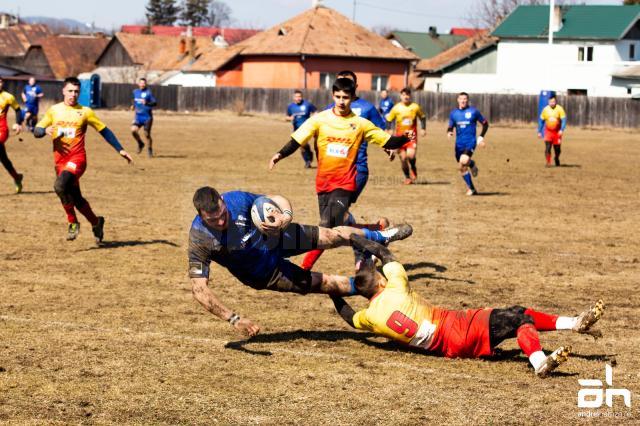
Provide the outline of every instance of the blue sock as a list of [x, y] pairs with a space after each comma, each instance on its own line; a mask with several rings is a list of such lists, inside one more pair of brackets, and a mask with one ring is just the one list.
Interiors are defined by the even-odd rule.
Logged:
[[383, 236], [381, 232], [379, 231], [373, 231], [366, 228], [361, 229], [364, 233], [364, 238], [373, 241], [383, 244], [387, 242], [387, 237]]
[[470, 172], [467, 171], [463, 176], [462, 176], [469, 189], [474, 190], [475, 190], [475, 188], [473, 184], [472, 179]]
[[303, 159], [306, 162], [311, 162], [312, 160], [312, 153], [310, 149], [307, 149], [303, 148], [301, 152]]
[[352, 226], [356, 224], [357, 223], [353, 215], [349, 212], [347, 218], [344, 223], [345, 226]]
[[351, 289], [349, 295], [355, 295], [357, 294], [357, 290], [355, 284], [355, 277], [350, 277], [349, 280], [351, 287]]

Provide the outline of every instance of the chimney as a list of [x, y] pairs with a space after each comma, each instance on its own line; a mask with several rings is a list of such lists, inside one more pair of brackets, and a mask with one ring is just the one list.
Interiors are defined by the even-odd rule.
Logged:
[[437, 27], [435, 26], [430, 26], [428, 30], [429, 36], [433, 38], [437, 38], [438, 36]]
[[183, 38], [181, 38], [179, 44], [179, 55], [184, 55], [186, 52], [186, 40]]
[[559, 31], [562, 27], [562, 11], [561, 6], [554, 6], [551, 25], [551, 31], [555, 32]]
[[316, 8], [321, 7], [323, 6], [322, 1], [323, 0], [312, 0], [312, 8]]

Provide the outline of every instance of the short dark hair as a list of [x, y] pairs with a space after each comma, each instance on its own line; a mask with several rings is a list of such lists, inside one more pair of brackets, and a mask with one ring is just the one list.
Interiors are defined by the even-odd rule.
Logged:
[[143, 81], [147, 82], [147, 79], [143, 77], [141, 77], [140, 76], [139, 81]]
[[457, 95], [460, 96], [467, 96], [465, 97], [469, 98], [469, 94], [466, 92], [461, 92]]
[[335, 81], [332, 87], [332, 94], [339, 91], [343, 91], [350, 94], [353, 98], [355, 95], [355, 82], [348, 78], [339, 78], [335, 80]]
[[303, 92], [300, 90], [298, 89], [294, 91], [294, 94], [301, 94], [302, 96]]
[[343, 70], [336, 74], [337, 77], [340, 78], [340, 76], [350, 76], [354, 82], [355, 83], [357, 84], [357, 77], [355, 73], [353, 71], [349, 70]]
[[213, 188], [206, 186], [198, 189], [195, 193], [193, 197], [193, 204], [199, 215], [201, 211], [203, 211], [215, 213], [219, 208], [219, 202], [221, 198], [220, 194]]
[[357, 293], [366, 297], [372, 297], [377, 288], [377, 281], [375, 264], [370, 261], [362, 261], [354, 279], [354, 283]]
[[408, 87], [406, 87], [401, 90], [401, 93], [404, 93], [408, 95], [411, 95], [411, 89]]
[[550, 96], [549, 96], [548, 100], [555, 99], [557, 100], [557, 96], [556, 95], [552, 95]]
[[76, 86], [80, 86], [81, 85], [80, 80], [76, 77], [67, 77], [63, 82], [63, 87], [64, 87], [68, 84], [69, 84]]

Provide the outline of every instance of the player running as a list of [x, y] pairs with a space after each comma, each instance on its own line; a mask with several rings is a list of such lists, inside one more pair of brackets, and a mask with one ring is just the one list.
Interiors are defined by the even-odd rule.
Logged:
[[86, 170], [87, 164], [85, 145], [86, 130], [89, 125], [99, 132], [104, 139], [128, 162], [132, 161], [131, 157], [123, 148], [111, 130], [99, 120], [92, 109], [77, 104], [80, 88], [80, 81], [74, 77], [69, 77], [64, 80], [62, 93], [64, 101], [49, 108], [40, 122], [38, 122], [34, 131], [34, 136], [39, 139], [48, 134], [52, 139], [53, 144], [55, 167], [57, 177], [54, 186], [55, 191], [59, 197], [68, 219], [68, 233], [66, 239], [70, 241], [75, 240], [79, 234], [80, 228], [75, 209], [79, 210], [90, 223], [97, 243], [103, 242], [105, 217], [95, 215], [88, 202], [81, 194], [79, 180]]
[[23, 116], [19, 105], [13, 95], [4, 90], [4, 81], [0, 76], [0, 161], [4, 167], [14, 180], [15, 189], [16, 195], [22, 191], [23, 175], [16, 171], [6, 152], [5, 144], [9, 136], [9, 130], [7, 120], [7, 113], [10, 108], [14, 108], [16, 115], [16, 121], [12, 128], [16, 135], [20, 133], [22, 129]]
[[[383, 118], [387, 116], [387, 115], [391, 110], [393, 108], [394, 104], [393, 100], [389, 97], [387, 89], [383, 89], [380, 93], [380, 99], [378, 109], [378, 111]], [[393, 123], [386, 123], [386, 130], [390, 129]]]
[[152, 109], [157, 105], [157, 101], [147, 86], [147, 82], [145, 78], [138, 79], [138, 88], [133, 91], [133, 108], [135, 112], [135, 116], [131, 129], [132, 134], [138, 145], [138, 154], [140, 154], [144, 148], [145, 144], [139, 134], [140, 129], [144, 128], [144, 136], [148, 146], [147, 151], [149, 158], [153, 157], [153, 148], [152, 143], [151, 130], [153, 123], [153, 118]]
[[[466, 194], [470, 196], [478, 194], [471, 178], [477, 176], [478, 170], [476, 163], [471, 158], [477, 146], [481, 147], [485, 146], [484, 138], [489, 127], [489, 123], [475, 107], [469, 105], [469, 95], [465, 92], [461, 92], [457, 97], [458, 108], [451, 111], [449, 121], [447, 132], [449, 138], [453, 137], [454, 127], [456, 136], [455, 153], [456, 161], [458, 161], [461, 175], [466, 184], [468, 189]], [[482, 123], [482, 129], [479, 137], [477, 136], [476, 123]]]
[[[315, 136], [318, 166], [316, 180], [316, 185], [320, 214], [320, 226], [331, 228], [337, 226], [345, 225], [350, 205], [357, 199], [359, 189], [357, 179], [360, 175], [357, 168], [357, 163], [364, 141], [379, 145], [386, 149], [394, 149], [400, 147], [410, 139], [406, 135], [391, 136], [368, 120], [355, 114], [351, 109], [351, 104], [355, 96], [355, 83], [349, 78], [338, 78], [332, 88], [334, 103], [333, 109], [323, 111], [313, 116], [291, 135], [291, 139], [271, 160], [269, 167], [273, 169], [276, 163], [295, 152], [298, 148], [305, 145]], [[303, 262], [303, 268], [310, 269], [321, 254], [323, 250], [316, 250], [307, 254]]]
[[[314, 105], [303, 98], [302, 90], [295, 90], [292, 103], [287, 106], [287, 120], [292, 122], [294, 132], [314, 113], [318, 110]], [[313, 153], [310, 145], [306, 145], [301, 150], [301, 154], [305, 164], [305, 168], [311, 168], [313, 157]]]
[[448, 310], [432, 305], [411, 289], [406, 271], [388, 249], [377, 243], [352, 235], [350, 239], [353, 245], [372, 253], [382, 261], [384, 276], [376, 272], [372, 262], [364, 263], [354, 279], [354, 284], [358, 294], [370, 299], [368, 307], [356, 313], [341, 297], [332, 295], [332, 299], [339, 314], [349, 325], [357, 329], [366, 330], [409, 345], [426, 350], [430, 353], [451, 358], [477, 358], [492, 356], [496, 347], [505, 339], [516, 338], [518, 345], [525, 354], [539, 377], [545, 377], [566, 360], [571, 350], [570, 346], [561, 346], [548, 356], [542, 351], [538, 331], [569, 330], [579, 333], [596, 334], [589, 329], [601, 318], [605, 307], [601, 300], [578, 316], [574, 317], [552, 315], [520, 306], [462, 310]]
[[40, 86], [36, 84], [36, 80], [34, 77], [30, 77], [27, 84], [24, 88], [21, 95], [25, 106], [24, 120], [27, 127], [30, 132], [32, 133], [38, 120], [39, 104], [40, 100], [45, 96]]
[[554, 150], [554, 161], [556, 166], [560, 166], [560, 158], [562, 137], [567, 123], [567, 119], [565, 111], [562, 106], [558, 105], [556, 97], [553, 96], [548, 99], [548, 104], [543, 110], [539, 118], [538, 138], [544, 138], [545, 144], [545, 149], [546, 167], [551, 167], [551, 151], [552, 145]]
[[418, 104], [411, 101], [411, 88], [405, 88], [401, 90], [401, 102], [395, 105], [385, 117], [387, 122], [396, 121], [396, 126], [395, 134], [399, 135], [411, 130], [414, 137], [398, 150], [402, 170], [405, 176], [404, 184], [412, 184], [416, 182], [417, 178], [416, 156], [417, 152], [417, 123], [419, 118], [422, 130], [421, 136], [426, 136], [426, 116]]
[[315, 248], [327, 249], [349, 244], [349, 236], [354, 233], [382, 243], [387, 243], [411, 236], [412, 230], [408, 224], [382, 231], [372, 231], [346, 227], [326, 228], [292, 223], [291, 205], [284, 197], [270, 196], [282, 209], [282, 213], [274, 211], [268, 217], [259, 231], [251, 220], [251, 206], [260, 195], [238, 191], [226, 192], [221, 195], [212, 187], [202, 187], [195, 192], [193, 200], [197, 213], [190, 230], [188, 255], [190, 275], [194, 297], [207, 310], [221, 319], [228, 321], [237, 331], [253, 336], [259, 332], [260, 327], [247, 318], [241, 318], [222, 303], [208, 287], [210, 262], [213, 261], [224, 267], [242, 283], [258, 290], [270, 290], [303, 294], [312, 293], [323, 293], [339, 295], [352, 295], [354, 291], [352, 279], [305, 270], [287, 260], [289, 256], [294, 256]]

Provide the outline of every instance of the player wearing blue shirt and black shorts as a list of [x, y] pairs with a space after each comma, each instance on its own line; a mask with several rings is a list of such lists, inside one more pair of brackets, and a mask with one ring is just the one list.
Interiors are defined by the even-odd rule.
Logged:
[[[313, 104], [303, 99], [303, 94], [299, 89], [294, 92], [293, 102], [287, 107], [287, 120], [292, 121], [294, 132], [318, 109]], [[309, 144], [306, 144], [301, 150], [302, 157], [305, 163], [305, 168], [310, 168], [313, 160], [313, 153]]]
[[[388, 91], [384, 88], [380, 93], [380, 100], [378, 108], [379, 113], [382, 117], [386, 117], [394, 106], [394, 102], [388, 95]], [[386, 130], [393, 128], [393, 122], [386, 122]]]
[[251, 209], [254, 202], [261, 195], [238, 191], [233, 191], [220, 194], [212, 187], [202, 187], [194, 193], [193, 201], [197, 214], [191, 225], [188, 253], [189, 270], [194, 298], [207, 310], [221, 319], [226, 320], [238, 331], [253, 336], [259, 332], [260, 327], [247, 318], [242, 318], [221, 303], [208, 287], [210, 263], [214, 262], [225, 268], [242, 283], [258, 290], [269, 290], [302, 294], [319, 293], [334, 295], [350, 295], [354, 293], [353, 279], [305, 270], [289, 261], [289, 257], [301, 254], [316, 248], [325, 249], [349, 245], [350, 235], [356, 234], [377, 242], [386, 243], [406, 238], [411, 235], [412, 229], [408, 224], [382, 231], [373, 231], [341, 226], [333, 228], [327, 228], [293, 223], [290, 203], [282, 196], [269, 196], [282, 210], [272, 211], [258, 230], [251, 217]]
[[139, 132], [140, 128], [144, 128], [144, 134], [148, 147], [148, 156], [153, 158], [153, 152], [151, 132], [153, 121], [153, 117], [152, 110], [157, 104], [156, 100], [151, 92], [147, 87], [147, 82], [145, 78], [140, 78], [138, 82], [138, 89], [133, 91], [133, 107], [135, 114], [131, 129], [132, 134], [138, 145], [138, 154], [142, 152], [145, 144], [141, 138]]
[[33, 132], [33, 131], [38, 120], [39, 104], [40, 99], [44, 96], [44, 94], [40, 86], [36, 84], [36, 81], [34, 77], [30, 77], [27, 84], [24, 88], [22, 94], [22, 98], [25, 105], [24, 116], [24, 121], [29, 131]]
[[[469, 94], [462, 92], [457, 97], [458, 109], [451, 110], [447, 132], [449, 137], [453, 137], [455, 127], [456, 142], [455, 147], [455, 157], [459, 164], [459, 169], [463, 179], [468, 187], [467, 195], [476, 195], [477, 193], [472, 180], [478, 173], [478, 169], [475, 161], [471, 158], [477, 146], [481, 147], [485, 146], [484, 137], [489, 127], [488, 121], [482, 115], [475, 107], [469, 105]], [[479, 137], [477, 136], [476, 123], [482, 123], [482, 129]]]

